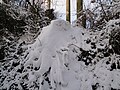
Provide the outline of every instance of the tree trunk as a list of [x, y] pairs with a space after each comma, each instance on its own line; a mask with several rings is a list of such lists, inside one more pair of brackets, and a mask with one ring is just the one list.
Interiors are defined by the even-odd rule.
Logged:
[[86, 15], [82, 13], [82, 16], [80, 12], [83, 10], [83, 0], [77, 0], [77, 20], [81, 15], [82, 17], [82, 26], [85, 27], [86, 27]]
[[66, 0], [66, 20], [70, 22], [70, 0]]
[[48, 9], [52, 8], [51, 7], [51, 0], [47, 0], [48, 5]]
[[81, 17], [80, 16], [80, 11], [83, 10], [83, 0], [77, 0], [77, 18]]

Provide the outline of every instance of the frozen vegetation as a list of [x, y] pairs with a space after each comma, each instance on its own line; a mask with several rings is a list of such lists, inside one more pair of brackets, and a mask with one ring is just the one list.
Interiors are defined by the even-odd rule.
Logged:
[[81, 28], [71, 26], [69, 23], [63, 20], [53, 20], [50, 25], [46, 27], [44, 27], [40, 35], [36, 38], [34, 43], [32, 44], [27, 46], [28, 48], [24, 54], [24, 56], [21, 56], [20, 60], [17, 62], [13, 59], [10, 64], [5, 67], [6, 66], [1, 66], [0, 70], [1, 72], [0, 76], [1, 76], [0, 82], [1, 80], [0, 88], [1, 90], [5, 89], [10, 90], [16, 90], [14, 89], [21, 90], [119, 90], [120, 88], [120, 68], [119, 55], [115, 54], [113, 50], [111, 49], [112, 47], [109, 43], [109, 38], [108, 38], [110, 33], [109, 30], [113, 28], [112, 25], [116, 25], [115, 27], [119, 27], [119, 24], [114, 24], [116, 23], [120, 23], [120, 20], [114, 20], [109, 22], [104, 32], [102, 31], [95, 32], [86, 30], [81, 27]]
[[[43, 9], [36, 6], [32, 6], [32, 10], [27, 10], [23, 7], [11, 6], [8, 4], [3, 3], [2, 5], [0, 2], [0, 90], [120, 90], [120, 17], [119, 15], [120, 11], [119, 6], [120, 8], [119, 0], [114, 0], [117, 1], [113, 3], [112, 7], [107, 6], [103, 7], [106, 13], [105, 17], [102, 12], [102, 9], [98, 8], [92, 13], [96, 13], [95, 19], [92, 25], [92, 29], [86, 29], [81, 26], [76, 26], [80, 23], [78, 19], [73, 27], [69, 22], [59, 19], [53, 20], [51, 19], [55, 19], [53, 9], [50, 10], [52, 16], [49, 16], [49, 9], [46, 13]], [[89, 12], [89, 10], [84, 13]], [[47, 16], [44, 14], [47, 13]]]

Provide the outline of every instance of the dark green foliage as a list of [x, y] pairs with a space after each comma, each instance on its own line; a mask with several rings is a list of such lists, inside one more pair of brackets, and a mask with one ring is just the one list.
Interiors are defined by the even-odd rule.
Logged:
[[96, 85], [92, 85], [92, 90], [97, 90], [98, 86], [99, 88], [99, 83], [94, 84]]
[[49, 18], [51, 20], [57, 19], [56, 18], [54, 14], [54, 9], [47, 9], [45, 12], [45, 16]]
[[120, 29], [116, 30], [113, 30], [111, 33], [109, 42], [113, 49], [115, 53], [120, 55]]
[[[22, 34], [24, 29], [22, 27], [26, 25], [25, 21], [21, 19], [19, 19], [16, 17], [16, 18], [11, 16], [13, 15], [12, 14], [14, 14], [16, 16], [17, 16], [18, 13], [16, 12], [15, 14], [14, 11], [15, 13], [14, 9], [10, 9], [12, 8], [6, 6], [2, 4], [0, 4], [0, 29], [6, 28], [7, 30], [16, 35], [19, 35], [21, 32]], [[12, 13], [10, 12], [14, 12]]]
[[[27, 33], [34, 35], [32, 36], [34, 37], [37, 32], [39, 32], [40, 28], [42, 28], [50, 23], [49, 17], [48, 19], [45, 15], [45, 12], [41, 7], [35, 6], [34, 10], [35, 9], [37, 13], [33, 13], [28, 10], [24, 10], [23, 8], [19, 8], [19, 6], [12, 5], [6, 4], [3, 3], [2, 5], [0, 2], [0, 60], [1, 60], [0, 62], [3, 62], [5, 57], [8, 58], [8, 57], [12, 59], [13, 58], [18, 59], [18, 56], [17, 55], [21, 55], [24, 51], [21, 46], [23, 45], [21, 45], [17, 47], [18, 41], [22, 35], [26, 34]], [[26, 13], [22, 13], [20, 12], [21, 10], [23, 10], [21, 11]], [[25, 44], [24, 40], [23, 42], [20, 42], [20, 44], [24, 42], [24, 44]], [[12, 53], [15, 53], [16, 55], [12, 55]], [[35, 38], [31, 38], [33, 39]]]
[[0, 61], [1, 63], [2, 59], [6, 58], [5, 57], [4, 47], [1, 47], [0, 52]]
[[[29, 36], [29, 35], [33, 37], [31, 40], [35, 39], [34, 36], [37, 36], [36, 33], [40, 32], [41, 28], [48, 25], [49, 24], [51, 20], [47, 17], [46, 18], [45, 12], [41, 7], [34, 5], [36, 6], [33, 6], [35, 10], [35, 12], [33, 12], [31, 11], [18, 6], [6, 4], [0, 4], [0, 89], [2, 90], [6, 90], [7, 86], [8, 87], [8, 90], [30, 90], [28, 89], [29, 85], [25, 83], [28, 81], [29, 75], [28, 71], [31, 70], [33, 70], [33, 66], [31, 66], [26, 69], [24, 66], [24, 60], [27, 56], [28, 54], [26, 50], [28, 49], [26, 43], [28, 41], [21, 41], [21, 37], [27, 34], [28, 38]], [[37, 79], [31, 84], [31, 86], [32, 90], [39, 89], [39, 83]], [[46, 76], [45, 81], [46, 82], [50, 83], [49, 76], [49, 74], [50, 70], [43, 75]], [[35, 68], [36, 72], [39, 68]], [[24, 75], [20, 75], [23, 73], [25, 73]], [[54, 17], [50, 17], [52, 20], [53, 18]], [[6, 84], [10, 83], [8, 86]], [[54, 12], [52, 10], [52, 12], [50, 14]], [[19, 81], [19, 83], [17, 82], [15, 81]]]
[[81, 47], [80, 50], [81, 52], [79, 56], [78, 54], [78, 61], [82, 61], [86, 63], [84, 64], [87, 65], [91, 64], [93, 59], [95, 58], [97, 53], [91, 50], [87, 51], [82, 49]]

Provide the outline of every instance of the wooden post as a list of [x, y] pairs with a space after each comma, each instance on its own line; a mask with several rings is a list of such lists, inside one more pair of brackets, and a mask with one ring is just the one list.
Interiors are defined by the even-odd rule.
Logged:
[[66, 0], [66, 20], [70, 22], [71, 21], [70, 18], [70, 0]]

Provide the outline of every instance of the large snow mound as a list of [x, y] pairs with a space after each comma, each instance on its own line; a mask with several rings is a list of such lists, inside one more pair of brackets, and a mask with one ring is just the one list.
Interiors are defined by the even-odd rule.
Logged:
[[[81, 56], [83, 55], [87, 52], [89, 52], [89, 54], [93, 54], [88, 51], [92, 50], [90, 44], [86, 44], [86, 42], [85, 42], [90, 35], [82, 28], [74, 28], [67, 22], [63, 20], [53, 20], [50, 25], [44, 28], [34, 44], [30, 46], [30, 52], [27, 58], [27, 62], [25, 64], [26, 68], [30, 65], [34, 66], [33, 67], [33, 71], [29, 71], [29, 81], [32, 82], [38, 77], [39, 87], [40, 85], [39, 90], [100, 90], [104, 90], [119, 89], [120, 87], [120, 79], [120, 75], [119, 70], [111, 70], [112, 65], [105, 62], [108, 62], [109, 58], [113, 59], [110, 62], [111, 63], [116, 61], [113, 61], [115, 56], [113, 55], [110, 57], [104, 58], [101, 58], [98, 56], [102, 54], [98, 52], [93, 60], [93, 61], [97, 61], [96, 64], [91, 64], [87, 66], [85, 64], [82, 60], [83, 59], [87, 57]], [[84, 57], [79, 60], [78, 60], [78, 56]], [[86, 52], [82, 53], [84, 52], [80, 51], [81, 49]], [[86, 62], [89, 62], [87, 58]]]
[[119, 60], [120, 56], [115, 54], [116, 53], [107, 53], [111, 48], [106, 49], [107, 44], [109, 47], [109, 43], [108, 34], [104, 35], [108, 32], [108, 28], [110, 30], [112, 22], [107, 27], [106, 31], [100, 31], [94, 32], [88, 31], [82, 28], [74, 27], [71, 26], [70, 23], [63, 20], [53, 20], [50, 25], [44, 28], [43, 29], [40, 35], [38, 36], [33, 44], [28, 46], [28, 50], [24, 53], [26, 55], [22, 57], [18, 63], [11, 63], [6, 69], [6, 66], [2, 66], [5, 68], [0, 68], [0, 78], [1, 76], [0, 81], [0, 90], [54, 90], [119, 90], [120, 88], [120, 64]]
[[[51, 82], [50, 85], [53, 89], [56, 88], [58, 89], [56, 90], [60, 90], [58, 88], [58, 86], [56, 87], [56, 85], [62, 85], [65, 86], [69, 83], [68, 82], [64, 82], [65, 80], [63, 78], [63, 73], [64, 71], [70, 73], [67, 69], [67, 64], [68, 64], [70, 59], [69, 60], [68, 58], [68, 52], [71, 53], [71, 52], [68, 51], [70, 50], [69, 48], [73, 45], [79, 46], [84, 45], [81, 43], [82, 39], [82, 34], [81, 34], [83, 30], [73, 28], [70, 24], [70, 23], [63, 20], [53, 20], [50, 25], [44, 28], [41, 33], [36, 40], [36, 41], [31, 47], [30, 45], [31, 49], [30, 54], [29, 54], [27, 59], [28, 59], [25, 66], [27, 67], [28, 65], [33, 64], [33, 68], [37, 68], [36, 72], [35, 70], [34, 72], [35, 76], [40, 77], [42, 79], [41, 82], [43, 81], [42, 76], [47, 72], [49, 72], [49, 78]], [[46, 86], [47, 88], [46, 83], [45, 85], [41, 85], [41, 86], [40, 90], [45, 90]], [[70, 90], [70, 88], [74, 88], [70, 86], [71, 87], [67, 90]], [[71, 55], [70, 53], [69, 55], [69, 59]], [[71, 76], [69, 76], [68, 79], [69, 80]], [[42, 88], [43, 87], [45, 88]]]

